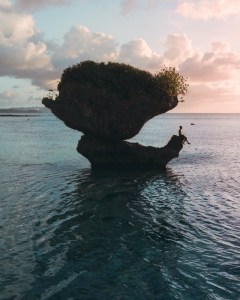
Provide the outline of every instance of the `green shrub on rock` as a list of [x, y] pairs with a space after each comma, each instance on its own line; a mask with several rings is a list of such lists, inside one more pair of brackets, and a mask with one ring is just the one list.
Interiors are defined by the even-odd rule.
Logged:
[[157, 83], [159, 87], [162, 91], [164, 91], [170, 96], [180, 96], [181, 101], [188, 92], [188, 89], [189, 85], [187, 82], [187, 78], [186, 78], [178, 73], [175, 67], [165, 67], [159, 72], [155, 75], [156, 80], [157, 78]]
[[187, 79], [178, 73], [175, 67], [164, 67], [161, 71], [154, 75], [147, 71], [142, 70], [126, 64], [110, 62], [108, 63], [98, 63], [91, 61], [85, 61], [65, 69], [63, 73], [58, 88], [60, 92], [67, 83], [76, 82], [87, 86], [91, 86], [97, 89], [105, 90], [118, 95], [119, 98], [125, 99], [134, 93], [149, 96], [149, 95], [158, 97], [159, 93], [166, 93], [169, 97], [180, 96], [182, 98], [188, 91], [188, 86]]

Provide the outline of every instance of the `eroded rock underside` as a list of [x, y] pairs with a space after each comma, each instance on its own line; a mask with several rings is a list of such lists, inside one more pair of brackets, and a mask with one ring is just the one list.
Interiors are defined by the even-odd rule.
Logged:
[[99, 139], [94, 137], [83, 135], [78, 144], [77, 151], [88, 159], [91, 163], [93, 167], [98, 168], [124, 168], [128, 169], [137, 168], [152, 169], [166, 166], [167, 163], [174, 158], [178, 157], [179, 153], [183, 146], [182, 144], [182, 140], [179, 136], [173, 135], [167, 145], [161, 148], [154, 147], [148, 146], [143, 146], [137, 143], [132, 143], [124, 141], [114, 141]]
[[174, 108], [178, 103], [178, 98], [169, 96], [160, 89], [152, 74], [123, 64], [111, 63], [106, 64], [88, 61], [66, 69], [63, 73], [58, 88], [59, 94], [55, 100], [48, 98], [43, 98], [42, 103], [49, 109], [70, 128], [80, 131], [84, 134], [79, 142], [77, 150], [90, 161], [93, 166], [108, 166], [115, 167], [123, 166], [148, 167], [165, 166], [172, 158], [177, 157], [182, 147], [182, 142], [179, 137], [173, 136], [169, 143], [163, 148], [146, 147], [136, 144], [123, 141], [134, 137], [141, 129], [146, 122], [157, 115], [164, 113]]

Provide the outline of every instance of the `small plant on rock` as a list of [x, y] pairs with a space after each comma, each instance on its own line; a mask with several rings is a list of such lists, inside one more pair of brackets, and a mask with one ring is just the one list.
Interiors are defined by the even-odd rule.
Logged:
[[179, 74], [175, 67], [164, 67], [161, 71], [156, 74], [155, 77], [157, 80], [158, 87], [165, 92], [170, 96], [180, 96], [180, 100], [184, 102], [183, 97], [188, 93], [188, 89], [189, 85], [187, 82], [187, 78]]
[[52, 99], [50, 100], [55, 100], [58, 95], [57, 91], [55, 91], [51, 89], [49, 89], [48, 92], [47, 98]]

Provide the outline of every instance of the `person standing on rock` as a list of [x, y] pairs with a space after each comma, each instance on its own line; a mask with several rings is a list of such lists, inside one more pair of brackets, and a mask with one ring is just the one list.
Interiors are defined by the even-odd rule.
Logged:
[[187, 138], [183, 133], [182, 130], [182, 126], [179, 126], [179, 132], [178, 130], [179, 136], [180, 137], [182, 138], [182, 143], [183, 145], [186, 141], [189, 145], [190, 143]]

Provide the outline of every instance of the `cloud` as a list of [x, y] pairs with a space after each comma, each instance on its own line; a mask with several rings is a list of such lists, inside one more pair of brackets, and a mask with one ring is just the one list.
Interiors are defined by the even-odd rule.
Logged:
[[[30, 0], [32, 1], [26, 0], [16, 0], [15, 7], [18, 9], [26, 11], [26, 10], [30, 11], [34, 11], [42, 8], [48, 6], [64, 5], [68, 5], [73, 1], [71, 0], [40, 0], [42, 1], [36, 0]], [[2, 0], [4, 1], [6, 0]]]
[[163, 65], [163, 58], [158, 54], [152, 51], [150, 47], [147, 44], [145, 40], [141, 39], [135, 39], [121, 46], [118, 57], [118, 61], [130, 64], [136, 67], [153, 71], [159, 70]]
[[123, 0], [121, 4], [121, 10], [122, 14], [126, 15], [127, 14], [134, 10], [138, 7], [138, 1], [136, 0]]
[[99, 32], [91, 32], [87, 27], [78, 25], [79, 26], [74, 26], [65, 34], [63, 44], [55, 49], [55, 51], [52, 56], [53, 65], [58, 69], [62, 69], [70, 65], [78, 63], [80, 61], [86, 60], [107, 61], [115, 61], [117, 54], [116, 47], [117, 49], [117, 44], [111, 35]]
[[5, 91], [0, 93], [0, 99], [11, 99], [16, 96], [16, 94], [9, 90], [7, 90]]
[[164, 56], [164, 64], [169, 65], [178, 65], [183, 62], [189, 57], [193, 55], [194, 51], [192, 47], [192, 43], [190, 39], [184, 34], [170, 34], [172, 35], [168, 35], [165, 45], [166, 51], [165, 49]]
[[192, 84], [190, 87], [190, 95], [191, 101], [198, 102], [200, 98], [201, 99], [201, 103], [211, 102], [215, 102], [217, 98], [218, 102], [222, 102], [226, 101], [226, 99], [230, 100], [233, 96], [233, 86], [230, 84], [226, 82], [227, 83], [217, 83], [219, 84], [206, 83]]
[[0, 101], [1, 107], [9, 106], [9, 103], [11, 103], [11, 104], [15, 102], [17, 97], [16, 93], [15, 93], [10, 90], [6, 90], [0, 93]]
[[240, 53], [234, 52], [230, 50], [230, 46], [226, 43], [220, 42], [212, 43], [212, 49], [208, 52], [203, 53], [199, 52], [188, 58], [179, 66], [180, 71], [184, 74], [188, 76], [192, 81], [210, 82], [214, 82], [219, 81], [228, 80], [232, 78], [239, 73], [240, 69]]
[[22, 93], [16, 93], [11, 90], [12, 89], [6, 90], [0, 93], [0, 107], [4, 107], [8, 108], [11, 107], [30, 106], [38, 106], [40, 105], [40, 101], [43, 96], [44, 95], [37, 90], [38, 89], [31, 88], [31, 90], [26, 90]]
[[5, 46], [10, 46], [14, 44], [26, 42], [28, 39], [34, 36], [35, 32], [37, 32], [32, 16], [28, 15], [20, 15], [16, 13], [13, 11], [4, 12], [0, 11], [0, 19], [2, 26], [1, 24], [0, 31], [0, 45]]
[[9, 11], [7, 10], [11, 9], [12, 5], [10, 1], [8, 0], [0, 0], [0, 11]]
[[121, 3], [121, 13], [124, 15], [126, 15], [136, 10], [137, 9], [144, 7], [150, 8], [151, 7], [155, 7], [156, 3], [157, 5], [157, 0], [122, 0]]
[[30, 79], [33, 85], [46, 89], [56, 87], [56, 83], [64, 68], [81, 61], [89, 59], [99, 61], [115, 61], [118, 54], [117, 45], [112, 36], [99, 32], [91, 32], [87, 27], [81, 26], [74, 26], [65, 34], [63, 43], [60, 45], [46, 42], [40, 32], [37, 28], [33, 18], [30, 14], [26, 14], [19, 11], [12, 5], [8, 5], [9, 2], [1, 0], [1, 5], [9, 9], [0, 10], [0, 21], [2, 25], [0, 28], [0, 76], [6, 76], [20, 78]]
[[224, 19], [232, 15], [239, 15], [240, 13], [240, 0], [230, 0], [232, 1], [226, 0], [184, 0], [177, 6], [176, 10], [177, 12], [185, 17], [188, 17], [196, 19], [204, 19], [206, 20], [211, 18], [220, 19]]
[[8, 1], [0, 0], [2, 5], [3, 5], [9, 9], [0, 10], [0, 20], [1, 24], [0, 31], [0, 76], [8, 76], [18, 78], [26, 78], [32, 80], [32, 82], [36, 82], [39, 80], [46, 83], [42, 86], [48, 87], [47, 81], [57, 75], [56, 72], [53, 68], [51, 61], [51, 57], [48, 51], [47, 46], [35, 24], [33, 17], [30, 15], [17, 12], [12, 4], [10, 6]]

